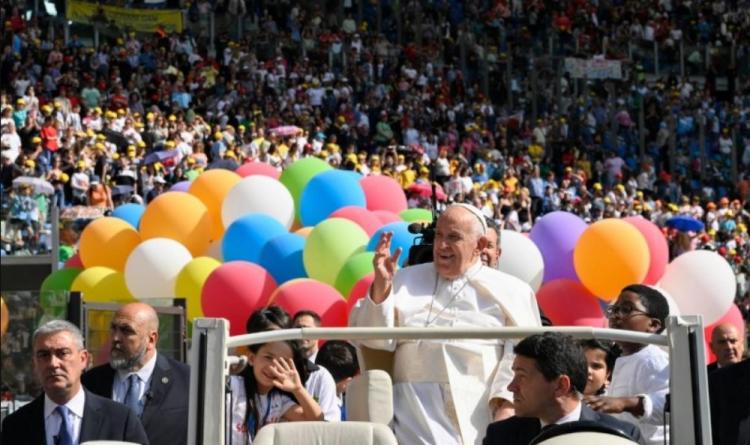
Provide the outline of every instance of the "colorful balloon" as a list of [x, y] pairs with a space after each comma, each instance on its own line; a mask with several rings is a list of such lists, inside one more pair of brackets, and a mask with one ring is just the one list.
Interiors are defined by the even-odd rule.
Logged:
[[711, 339], [715, 328], [723, 324], [733, 324], [737, 330], [739, 342], [745, 338], [745, 324], [741, 312], [737, 306], [733, 304], [730, 308], [720, 319], [704, 328], [704, 337], [707, 355], [707, 359], [706, 363], [711, 363], [716, 360], [716, 356], [710, 348]]
[[210, 240], [216, 240], [222, 237], [225, 227], [222, 217], [222, 207], [226, 197], [230, 190], [240, 182], [241, 177], [234, 172], [224, 169], [212, 169], [204, 172], [197, 177], [190, 185], [188, 192], [199, 199], [205, 206], [211, 221], [211, 229]]
[[299, 221], [301, 216], [300, 209], [301, 195], [310, 180], [318, 174], [333, 169], [328, 163], [315, 157], [305, 157], [294, 162], [283, 170], [279, 178], [279, 180], [289, 191], [293, 198], [295, 211], [295, 219]]
[[201, 293], [206, 280], [211, 273], [221, 265], [221, 262], [213, 258], [204, 256], [195, 258], [188, 262], [179, 273], [176, 279], [174, 294], [176, 298], [184, 298], [186, 301], [186, 317], [189, 322], [195, 318], [204, 316], [201, 303]]
[[65, 268], [52, 273], [45, 278], [40, 288], [40, 292], [61, 291], [70, 291], [72, 284], [75, 279], [83, 270], [82, 268]]
[[543, 312], [552, 322], [556, 326], [585, 326], [602, 327], [605, 323], [604, 317], [597, 298], [579, 282], [567, 279], [559, 279], [543, 284], [536, 295], [538, 303]]
[[109, 268], [96, 266], [85, 269], [77, 276], [71, 285], [71, 291], [76, 291], [81, 292], [84, 301], [89, 302], [96, 302], [107, 303], [111, 302], [126, 303], [135, 301], [132, 294], [127, 288], [124, 275], [120, 272]]
[[538, 291], [541, 287], [544, 275], [544, 260], [540, 251], [531, 239], [518, 232], [507, 230], [501, 230], [500, 241], [501, 253], [498, 264], [498, 269], [503, 272], [507, 273], [520, 279], [530, 285], [534, 292]]
[[305, 269], [309, 277], [331, 285], [335, 284], [336, 277], [348, 258], [355, 253], [363, 251], [368, 241], [367, 233], [355, 223], [341, 218], [332, 218], [322, 222], [315, 227], [307, 238], [303, 254]]
[[342, 296], [348, 296], [354, 285], [363, 277], [373, 272], [373, 264], [374, 252], [361, 252], [351, 256], [344, 264], [336, 279], [334, 287], [340, 292]]
[[347, 326], [348, 315], [346, 302], [338, 291], [329, 285], [312, 279], [304, 278], [290, 281], [280, 286], [270, 297], [267, 305], [278, 305], [292, 315], [301, 310], [312, 310], [321, 316], [321, 327], [342, 327]]
[[140, 225], [140, 221], [145, 210], [144, 205], [133, 203], [126, 203], [128, 204], [123, 204], [115, 208], [112, 213], [112, 217], [121, 219], [129, 223], [134, 229], [138, 230]]
[[366, 200], [366, 208], [369, 210], [386, 210], [397, 214], [407, 209], [407, 200], [403, 188], [393, 178], [383, 175], [371, 175], [360, 178], [359, 182], [365, 194]]
[[333, 212], [330, 216], [332, 218], [343, 218], [355, 222], [371, 237], [383, 224], [377, 216], [372, 212], [365, 208], [356, 206], [347, 206]]
[[291, 227], [294, 220], [294, 204], [292, 196], [282, 183], [275, 179], [265, 176], [256, 175], [245, 178], [238, 182], [227, 194], [222, 206], [221, 214], [224, 227], [228, 227], [236, 220], [248, 214], [264, 214], [272, 217], [287, 229]]
[[206, 317], [219, 317], [229, 319], [231, 335], [240, 335], [246, 333], [245, 327], [247, 319], [253, 311], [266, 306], [269, 298], [277, 286], [272, 276], [259, 265], [243, 261], [233, 261], [224, 264], [215, 269], [208, 277], [205, 282], [201, 293], [202, 310]]
[[143, 242], [135, 248], [127, 260], [125, 268], [125, 281], [131, 294], [140, 300], [173, 298], [176, 279], [179, 273], [192, 259], [190, 252], [181, 244], [173, 239], [163, 238], [154, 238]]
[[401, 217], [397, 214], [386, 210], [376, 210], [371, 212], [378, 217], [382, 224], [387, 224], [402, 221]]
[[364, 277], [359, 280], [352, 288], [348, 297], [347, 302], [347, 313], [351, 313], [352, 308], [356, 305], [357, 301], [363, 298], [368, 294], [370, 286], [374, 280], [374, 273], [370, 273]]
[[81, 235], [79, 247], [80, 258], [86, 268], [97, 266], [107, 267], [119, 271], [123, 270], [128, 256], [137, 245], [141, 242], [141, 238], [136, 230], [128, 223], [120, 219], [111, 217], [101, 217], [88, 224]]
[[419, 208], [412, 208], [403, 211], [399, 213], [400, 218], [405, 221], [411, 223], [415, 222], [426, 223], [431, 223], [433, 220], [433, 216], [431, 211], [427, 209]]
[[279, 179], [281, 172], [276, 167], [264, 162], [253, 161], [242, 164], [235, 172], [235, 173], [244, 178], [245, 177], [256, 175], [266, 176], [275, 179]]
[[623, 220], [633, 225], [638, 229], [646, 241], [649, 249], [650, 257], [649, 266], [647, 274], [643, 281], [644, 284], [654, 285], [660, 280], [664, 273], [669, 260], [669, 248], [666, 238], [659, 227], [642, 217], [628, 217]]
[[270, 216], [259, 213], [254, 214], [249, 214], [234, 221], [227, 229], [222, 240], [222, 255], [225, 261], [233, 261], [240, 260], [258, 263], [260, 258], [260, 253], [267, 242], [274, 238], [283, 234], [287, 233], [286, 228], [275, 219]]
[[575, 270], [581, 283], [594, 294], [607, 301], [611, 301], [618, 296], [622, 288], [630, 284], [642, 282], [648, 271], [649, 263], [649, 256], [648, 245], [643, 236], [633, 225], [619, 219], [610, 218], [595, 222], [584, 231], [577, 242], [574, 253]]
[[84, 266], [80, 258], [80, 257], [79, 253], [76, 253], [65, 262], [64, 267], [65, 269], [76, 268], [82, 269], [85, 267]]
[[668, 265], [664, 275], [658, 285], [671, 294], [683, 315], [702, 315], [704, 325], [709, 325], [714, 323], [727, 313], [733, 302], [736, 289], [736, 277], [727, 261], [717, 253], [705, 250], [698, 250], [685, 253], [677, 257]]
[[335, 211], [344, 207], [351, 206], [365, 207], [366, 201], [365, 195], [359, 182], [356, 177], [341, 170], [330, 170], [318, 174], [309, 181], [302, 192], [300, 199], [300, 221], [305, 225], [315, 225], [327, 218]]
[[169, 191], [178, 192], [188, 192], [191, 185], [191, 181], [187, 180], [185, 180], [176, 183], [170, 187]]
[[586, 223], [579, 217], [569, 212], [557, 211], [545, 215], [536, 221], [530, 233], [530, 237], [539, 249], [544, 259], [544, 282], [565, 278], [578, 280], [573, 259], [573, 253], [578, 239], [587, 227]]
[[288, 233], [284, 233], [274, 238], [267, 242], [260, 253], [259, 264], [268, 270], [274, 278], [276, 282], [280, 285], [293, 279], [302, 278], [307, 276], [304, 268], [303, 253], [306, 238], [300, 235]]
[[212, 217], [207, 208], [200, 199], [189, 193], [173, 192], [167, 192], [158, 196], [147, 206], [140, 223], [140, 233], [143, 240], [158, 238], [166, 238], [174, 240], [185, 246], [192, 255], [197, 256], [204, 253], [214, 235]]
[[413, 246], [415, 241], [419, 235], [410, 233], [408, 229], [409, 223], [402, 221], [387, 224], [378, 229], [370, 239], [366, 249], [369, 251], [374, 251], [383, 233], [388, 232], [392, 232], [393, 236], [391, 240], [390, 253], [394, 254], [397, 248], [401, 248], [402, 251], [398, 261], [399, 266], [403, 266], [408, 259], [409, 249]]

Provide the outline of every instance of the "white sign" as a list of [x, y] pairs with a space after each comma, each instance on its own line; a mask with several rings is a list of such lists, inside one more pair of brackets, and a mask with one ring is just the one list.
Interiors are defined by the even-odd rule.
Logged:
[[592, 79], [622, 79], [622, 71], [621, 62], [615, 60], [593, 59], [565, 58], [565, 71], [569, 73], [573, 78]]

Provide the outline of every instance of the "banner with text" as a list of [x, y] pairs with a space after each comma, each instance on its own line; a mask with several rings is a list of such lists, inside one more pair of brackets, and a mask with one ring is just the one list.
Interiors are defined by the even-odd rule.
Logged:
[[139, 9], [100, 5], [79, 0], [68, 0], [66, 14], [68, 20], [79, 23], [109, 25], [114, 25], [120, 28], [145, 33], [154, 33], [160, 24], [166, 32], [183, 32], [183, 13], [179, 10], [167, 10]]
[[573, 78], [590, 79], [622, 79], [622, 69], [620, 61], [613, 60], [591, 59], [565, 58], [565, 71], [569, 73]]

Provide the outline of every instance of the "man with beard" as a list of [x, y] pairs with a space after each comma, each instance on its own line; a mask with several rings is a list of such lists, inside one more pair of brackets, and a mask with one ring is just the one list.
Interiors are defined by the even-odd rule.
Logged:
[[143, 303], [132, 303], [124, 306], [114, 314], [110, 327], [111, 353], [109, 363], [94, 368], [82, 375], [82, 383], [89, 391], [127, 405], [136, 413], [141, 420], [151, 443], [158, 444], [187, 444], [188, 403], [189, 391], [189, 367], [184, 364], [158, 353], [156, 348], [159, 334], [159, 322], [157, 314], [151, 306]]

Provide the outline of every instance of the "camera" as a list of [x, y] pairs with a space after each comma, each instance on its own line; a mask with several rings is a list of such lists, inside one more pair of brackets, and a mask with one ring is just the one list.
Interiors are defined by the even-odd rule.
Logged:
[[421, 223], [413, 223], [408, 226], [409, 233], [421, 235], [415, 238], [414, 244], [410, 247], [407, 262], [408, 265], [414, 265], [433, 262], [433, 247], [435, 235], [436, 223], [436, 218], [434, 218], [432, 223], [427, 224]]

